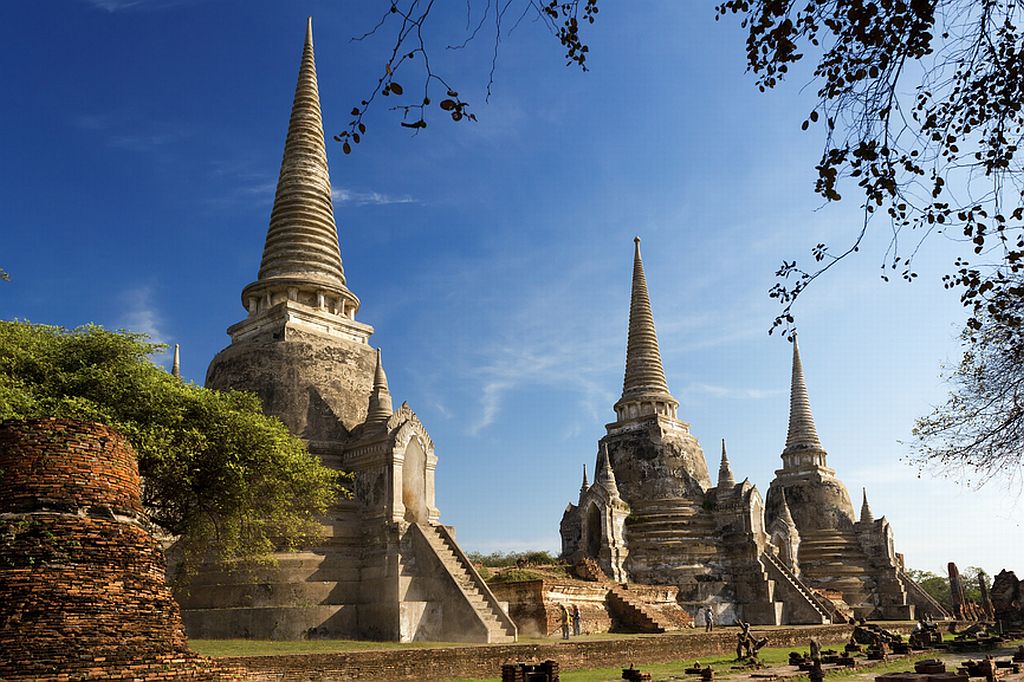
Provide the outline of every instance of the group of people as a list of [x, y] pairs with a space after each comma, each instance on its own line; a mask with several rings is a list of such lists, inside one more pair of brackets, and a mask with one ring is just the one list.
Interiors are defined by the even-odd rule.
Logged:
[[564, 603], [560, 605], [561, 619], [562, 639], [567, 641], [570, 637], [570, 624], [572, 627], [572, 635], [577, 636], [582, 635], [582, 616], [578, 605], [574, 604], [568, 606]]

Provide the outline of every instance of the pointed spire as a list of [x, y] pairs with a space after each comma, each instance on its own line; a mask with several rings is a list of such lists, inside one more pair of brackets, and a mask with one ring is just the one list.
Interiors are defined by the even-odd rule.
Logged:
[[863, 494], [863, 498], [860, 516], [860, 523], [872, 523], [874, 519], [873, 515], [868, 503], [866, 492], [866, 488], [862, 488]]
[[373, 387], [369, 401], [368, 412], [366, 424], [383, 424], [393, 415], [393, 406], [386, 375], [383, 368], [381, 351], [378, 347], [376, 354], [376, 364]]
[[279, 177], [258, 278], [243, 291], [243, 303], [249, 307], [250, 299], [262, 299], [272, 289], [292, 288], [287, 297], [296, 301], [302, 289], [310, 305], [329, 308], [341, 314], [358, 309], [358, 300], [346, 287], [334, 214], [312, 39], [312, 17], [307, 20], [305, 41]]
[[786, 496], [785, 489], [780, 487], [782, 499], [782, 506], [778, 518], [787, 524], [795, 528], [796, 525], [790, 510]]
[[723, 490], [730, 489], [735, 486], [735, 480], [727, 457], [726, 442], [723, 437], [722, 444], [721, 459], [718, 478], [718, 486], [719, 490]]
[[824, 453], [824, 449], [819, 439], [811, 410], [798, 344], [796, 336], [793, 337], [793, 351], [789, 423], [786, 445], [783, 456], [794, 452], [811, 450], [820, 453]]
[[174, 347], [174, 352], [173, 357], [172, 368], [171, 373], [173, 377], [180, 380], [180, 345], [176, 343]]
[[611, 495], [618, 495], [617, 483], [610, 462], [610, 457], [608, 451], [607, 444], [602, 441], [599, 453], [595, 476], [595, 485], [602, 485]]
[[658, 411], [674, 418], [679, 403], [670, 393], [665, 376], [647, 287], [640, 249], [640, 237], [635, 237], [635, 246], [626, 361], [622, 396], [615, 407], [619, 420], [652, 413], [656, 404]]
[[580, 495], [584, 494], [589, 488], [589, 484], [587, 474], [586, 464], [584, 462], [583, 467], [583, 475], [582, 482], [580, 490]]

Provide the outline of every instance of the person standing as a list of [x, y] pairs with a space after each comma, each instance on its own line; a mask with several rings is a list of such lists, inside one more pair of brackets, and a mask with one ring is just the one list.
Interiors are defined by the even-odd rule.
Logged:
[[713, 631], [713, 615], [710, 606], [705, 608], [704, 615], [705, 627], [706, 625], [705, 631], [709, 632]]
[[565, 604], [560, 604], [562, 635], [563, 640], [569, 640], [569, 632], [570, 614]]
[[578, 604], [573, 604], [572, 609], [572, 614], [573, 632], [574, 636], [580, 636], [582, 633], [582, 617]]

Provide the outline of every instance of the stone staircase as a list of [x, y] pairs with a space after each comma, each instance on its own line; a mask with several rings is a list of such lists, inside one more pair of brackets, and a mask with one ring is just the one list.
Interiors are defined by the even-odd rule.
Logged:
[[630, 632], [651, 633], [664, 633], [669, 628], [664, 624], [660, 622], [657, 615], [638, 600], [631, 597], [624, 586], [618, 585], [610, 590], [607, 597], [607, 603], [614, 622], [622, 629]]
[[[786, 610], [790, 612], [786, 620], [792, 625], [795, 621], [801, 624], [825, 624], [836, 622], [837, 614], [828, 602], [821, 599], [794, 574], [774, 554], [766, 551], [761, 555], [769, 576], [775, 583], [776, 594], [781, 591]], [[799, 605], [793, 602], [799, 600]]]
[[446, 529], [442, 526], [432, 526], [418, 523], [417, 526], [448, 572], [488, 630], [488, 643], [500, 643], [515, 642], [517, 638], [516, 627], [507, 614], [503, 611], [485, 583], [455, 543]]
[[926, 614], [932, 618], [952, 618], [952, 613], [930, 595], [908, 575], [903, 571], [899, 571], [899, 577], [912, 602], [920, 609], [919, 614]]

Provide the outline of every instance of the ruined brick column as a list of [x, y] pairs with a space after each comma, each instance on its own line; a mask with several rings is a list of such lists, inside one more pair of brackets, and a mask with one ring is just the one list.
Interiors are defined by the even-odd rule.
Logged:
[[178, 607], [165, 583], [164, 557], [158, 542], [151, 536], [141, 502], [140, 483], [135, 453], [119, 434], [101, 424], [51, 418], [0, 423], [0, 680], [109, 679], [161, 680], [182, 678], [209, 680], [230, 677], [229, 671], [218, 670], [189, 650]]

